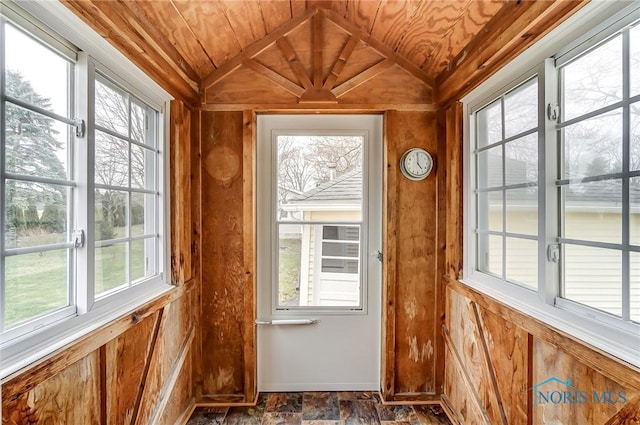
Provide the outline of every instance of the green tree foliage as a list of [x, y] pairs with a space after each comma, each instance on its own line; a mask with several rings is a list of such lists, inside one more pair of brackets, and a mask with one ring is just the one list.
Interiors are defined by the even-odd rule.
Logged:
[[[58, 179], [66, 179], [65, 169], [57, 154], [64, 146], [62, 142], [56, 137], [58, 133], [54, 127], [55, 122], [53, 119], [7, 102], [5, 112], [5, 170], [10, 173]], [[7, 179], [6, 183], [7, 215], [7, 224], [19, 230], [24, 227], [33, 228], [41, 225], [36, 206], [37, 204], [52, 205], [60, 205], [65, 203], [64, 188], [46, 184]], [[53, 109], [50, 100], [37, 93], [29, 82], [19, 72], [7, 70], [5, 76], [6, 92], [35, 106], [48, 110]]]

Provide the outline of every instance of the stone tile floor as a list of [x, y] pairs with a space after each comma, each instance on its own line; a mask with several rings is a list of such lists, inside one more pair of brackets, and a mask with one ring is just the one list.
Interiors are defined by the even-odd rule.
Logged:
[[353, 425], [452, 425], [439, 405], [390, 406], [381, 404], [378, 393], [365, 392], [296, 392], [294, 393], [268, 393], [260, 394], [256, 407], [235, 407], [197, 408], [186, 425]]

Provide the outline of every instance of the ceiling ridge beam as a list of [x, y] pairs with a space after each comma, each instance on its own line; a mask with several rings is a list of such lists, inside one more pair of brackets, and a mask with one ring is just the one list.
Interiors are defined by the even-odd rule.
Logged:
[[240, 67], [246, 59], [252, 59], [259, 54], [276, 43], [276, 41], [292, 32], [318, 13], [318, 9], [310, 9], [304, 14], [292, 19], [278, 28], [278, 29], [245, 48], [243, 52], [223, 64], [210, 74], [201, 80], [200, 90], [203, 97], [207, 89]]
[[375, 77], [395, 64], [393, 60], [387, 58], [369, 68], [331, 90], [332, 93], [338, 98]]
[[323, 82], [323, 50], [324, 32], [323, 19], [322, 15], [315, 15], [312, 19], [312, 40], [313, 58], [312, 62], [313, 70], [313, 82], [314, 88], [318, 89], [322, 88]]
[[288, 63], [290, 68], [294, 73], [304, 88], [308, 90], [314, 87], [310, 79], [307, 71], [302, 64], [288, 38], [286, 36], [279, 39], [276, 43], [282, 54]]
[[354, 50], [360, 40], [359, 40], [358, 36], [351, 35], [348, 41], [341, 52], [323, 86], [324, 89], [329, 90], [333, 89], [337, 80], [342, 72], [346, 64]]
[[285, 77], [281, 75], [260, 63], [253, 59], [245, 58], [242, 64], [246, 67], [250, 69], [286, 90], [292, 94], [299, 98], [304, 94], [305, 90], [304, 88], [299, 86]]
[[435, 86], [435, 80], [427, 75], [425, 71], [397, 53], [394, 50], [383, 43], [375, 39], [369, 34], [335, 12], [327, 9], [320, 9], [320, 13], [351, 35], [357, 37], [376, 51], [385, 58], [393, 61], [410, 74], [432, 88]]

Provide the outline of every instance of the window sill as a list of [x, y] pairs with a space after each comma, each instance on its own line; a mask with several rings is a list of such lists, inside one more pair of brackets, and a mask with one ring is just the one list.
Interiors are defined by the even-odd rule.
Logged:
[[60, 321], [39, 331], [14, 340], [8, 341], [0, 347], [0, 381], [4, 382], [13, 375], [22, 370], [57, 351], [73, 344], [89, 334], [102, 328], [114, 321], [133, 312], [143, 306], [172, 291], [178, 290], [176, 286], [163, 283], [155, 283], [140, 294], [126, 298], [125, 303], [121, 297], [117, 297], [86, 314]]
[[480, 282], [471, 277], [460, 280], [460, 282], [480, 293], [490, 297], [504, 305], [543, 323], [551, 328], [561, 332], [581, 343], [591, 346], [627, 363], [636, 367], [640, 367], [640, 326], [638, 326], [638, 332], [634, 333], [609, 324], [595, 318], [588, 317], [565, 309], [543, 303], [536, 292], [512, 285], [502, 284], [501, 288], [486, 282]]

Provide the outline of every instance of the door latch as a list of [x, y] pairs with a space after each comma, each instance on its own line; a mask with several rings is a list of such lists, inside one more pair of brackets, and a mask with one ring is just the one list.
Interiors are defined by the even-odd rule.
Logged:
[[378, 261], [383, 262], [383, 254], [379, 249], [377, 252], [376, 258], [377, 256]]

